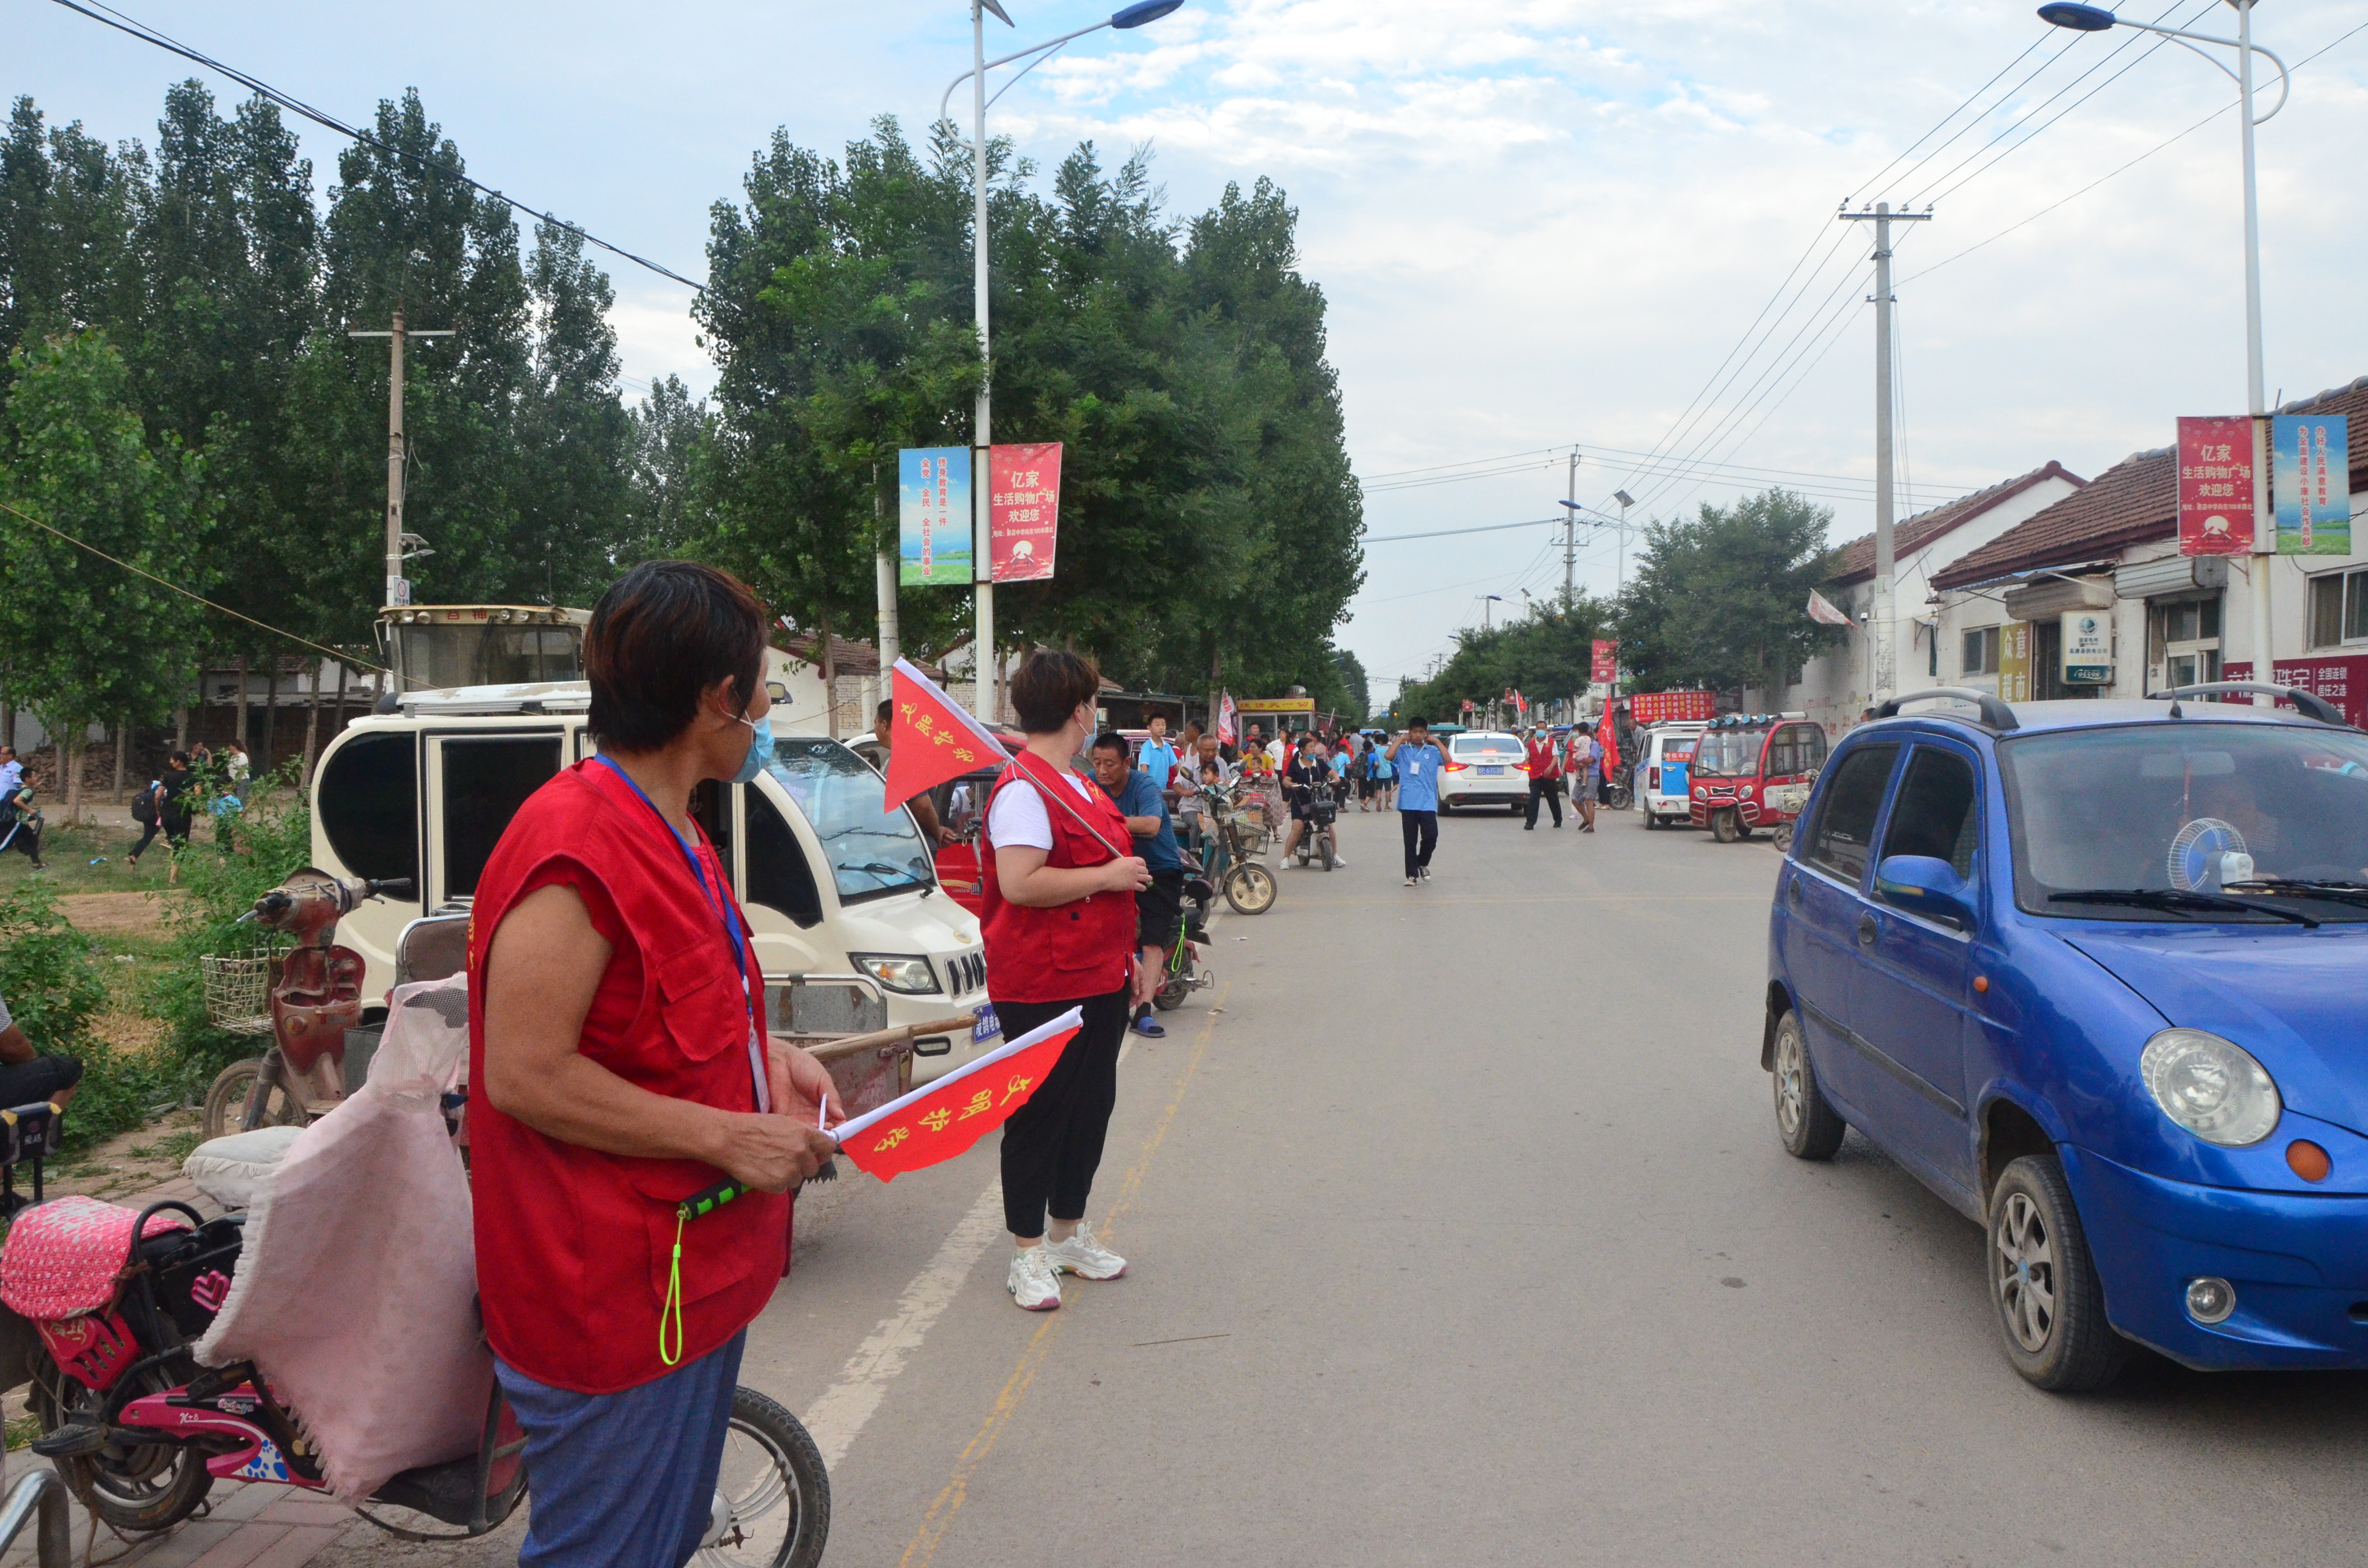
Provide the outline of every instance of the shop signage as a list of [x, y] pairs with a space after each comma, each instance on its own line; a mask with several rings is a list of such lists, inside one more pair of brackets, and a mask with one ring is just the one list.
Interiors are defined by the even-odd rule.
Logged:
[[1238, 711], [1244, 714], [1283, 713], [1314, 713], [1315, 704], [1312, 697], [1286, 697], [1272, 699], [1241, 699], [1236, 705]]
[[973, 581], [973, 510], [971, 494], [971, 451], [968, 448], [904, 449], [899, 451], [899, 494], [900, 585], [968, 586]]
[[2060, 624], [2061, 679], [2067, 685], [2108, 685], [2112, 677], [2112, 628], [2109, 613], [2100, 609], [2082, 609], [2063, 613]]
[[989, 506], [993, 581], [997, 584], [1050, 580], [1054, 574], [1062, 447], [1056, 443], [995, 445], [988, 449]]
[[2345, 556], [2351, 553], [2347, 416], [2338, 415], [2280, 415], [2273, 418], [2271, 473], [2278, 554]]
[[[2273, 660], [2273, 684], [2296, 688], [2321, 697], [2339, 708], [2351, 724], [2368, 726], [2368, 654]], [[2229, 681], [2248, 681], [2254, 678], [2250, 661], [2224, 662], [2220, 678]], [[2250, 699], [2239, 696], [2228, 700], [2247, 703]]]
[[2180, 552], [2184, 555], [2243, 554], [2252, 551], [2255, 537], [2253, 437], [2248, 417], [2182, 417], [2178, 420], [2178, 494]]
[[1617, 640], [1597, 639], [1592, 643], [1590, 683], [1600, 686], [1608, 686], [1617, 682]]
[[1716, 693], [1710, 691], [1678, 690], [1632, 695], [1628, 699], [1632, 722], [1640, 725], [1673, 721], [1707, 721], [1715, 717]]
[[2032, 625], [2028, 622], [2009, 619], [1999, 627], [1999, 698], [2009, 702], [2032, 700]]

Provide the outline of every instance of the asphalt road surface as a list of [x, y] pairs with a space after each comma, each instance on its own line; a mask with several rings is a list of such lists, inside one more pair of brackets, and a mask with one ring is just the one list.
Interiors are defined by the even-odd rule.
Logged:
[[1489, 813], [1443, 823], [1433, 882], [1402, 887], [1395, 820], [1349, 814], [1340, 871], [1286, 871], [1272, 912], [1216, 927], [1217, 985], [1167, 1017], [1168, 1039], [1132, 1044], [1091, 1217], [1133, 1268], [1114, 1284], [1068, 1283], [1064, 1308], [1039, 1317], [1009, 1303], [991, 1139], [960, 1161], [885, 1186], [854, 1176], [803, 1198], [796, 1269], [756, 1329], [744, 1378], [803, 1414], [832, 1461], [835, 1515], [827, 1562], [843, 1565], [1637, 1563], [2319, 1563], [2353, 1555], [2368, 1528], [2368, 1377], [2197, 1375], [2149, 1358], [2107, 1395], [2065, 1399], [2023, 1385], [1996, 1349], [1978, 1232], [1854, 1134], [1830, 1165], [1797, 1164], [1779, 1150], [1758, 1054], [1773, 851], [1605, 814], [1593, 836]]

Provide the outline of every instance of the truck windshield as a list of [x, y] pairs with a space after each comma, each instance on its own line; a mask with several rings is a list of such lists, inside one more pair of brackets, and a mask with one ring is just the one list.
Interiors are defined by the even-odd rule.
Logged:
[[845, 745], [822, 737], [778, 738], [768, 771], [789, 792], [815, 832], [842, 903], [934, 883], [933, 858], [905, 810], [885, 808], [883, 778]]
[[[2207, 908], [2230, 893], [2251, 903], [2271, 903], [2328, 921], [2368, 920], [2368, 735], [2295, 724], [2216, 723], [2198, 717], [2196, 704], [2183, 722], [2057, 731], [2002, 742], [1998, 749], [2014, 852], [2017, 903], [2031, 913], [2094, 920], [2260, 919], [2242, 908]], [[2144, 895], [2144, 901], [2089, 902], [2083, 896], [2101, 892]]]
[[1711, 731], [1701, 735], [1692, 760], [1694, 772], [1704, 775], [1733, 776], [1756, 774], [1764, 741], [1770, 732], [1767, 728], [1739, 728]]

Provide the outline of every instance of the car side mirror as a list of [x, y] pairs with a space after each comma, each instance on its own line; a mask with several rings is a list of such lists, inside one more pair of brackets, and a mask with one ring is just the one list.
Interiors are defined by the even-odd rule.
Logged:
[[1903, 909], [1968, 930], [1977, 923], [1972, 887], [1948, 862], [1932, 857], [1904, 855], [1885, 858], [1877, 869], [1876, 892], [1884, 901]]

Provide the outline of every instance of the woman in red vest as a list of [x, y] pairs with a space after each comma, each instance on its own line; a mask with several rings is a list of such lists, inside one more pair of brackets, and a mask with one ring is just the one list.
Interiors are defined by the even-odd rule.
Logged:
[[1038, 651], [1009, 678], [1008, 692], [1028, 741], [990, 793], [983, 837], [983, 919], [989, 992], [1007, 1040], [1080, 1007], [1084, 1023], [1038, 1091], [1007, 1121], [1000, 1153], [1007, 1221], [1017, 1248], [1006, 1282], [1019, 1307], [1039, 1312], [1060, 1306], [1059, 1273], [1109, 1280], [1124, 1273], [1125, 1261], [1099, 1244], [1083, 1217], [1116, 1097], [1116, 1060], [1133, 1008], [1148, 1001], [1159, 976], [1135, 963], [1136, 893], [1152, 880], [1114, 803], [1072, 764], [1098, 726], [1099, 672], [1074, 653]]
[[[723, 866], [688, 811], [692, 793], [706, 780], [748, 780], [769, 756], [763, 608], [735, 579], [697, 563], [661, 561], [635, 568], [602, 596], [586, 632], [591, 726], [600, 754], [559, 774], [518, 809], [474, 890], [470, 949], [472, 1140], [476, 1255], [484, 1314], [500, 1382], [525, 1429], [533, 1509], [520, 1564], [681, 1568], [706, 1530], [747, 1324], [764, 1308], [785, 1268], [789, 1189], [818, 1169], [833, 1144], [815, 1126], [818, 1107], [838, 1113], [825, 1069], [803, 1052], [769, 1043], [761, 1028], [762, 983]], [[678, 1201], [728, 1177], [754, 1190], [693, 1221], [678, 1218]]]

